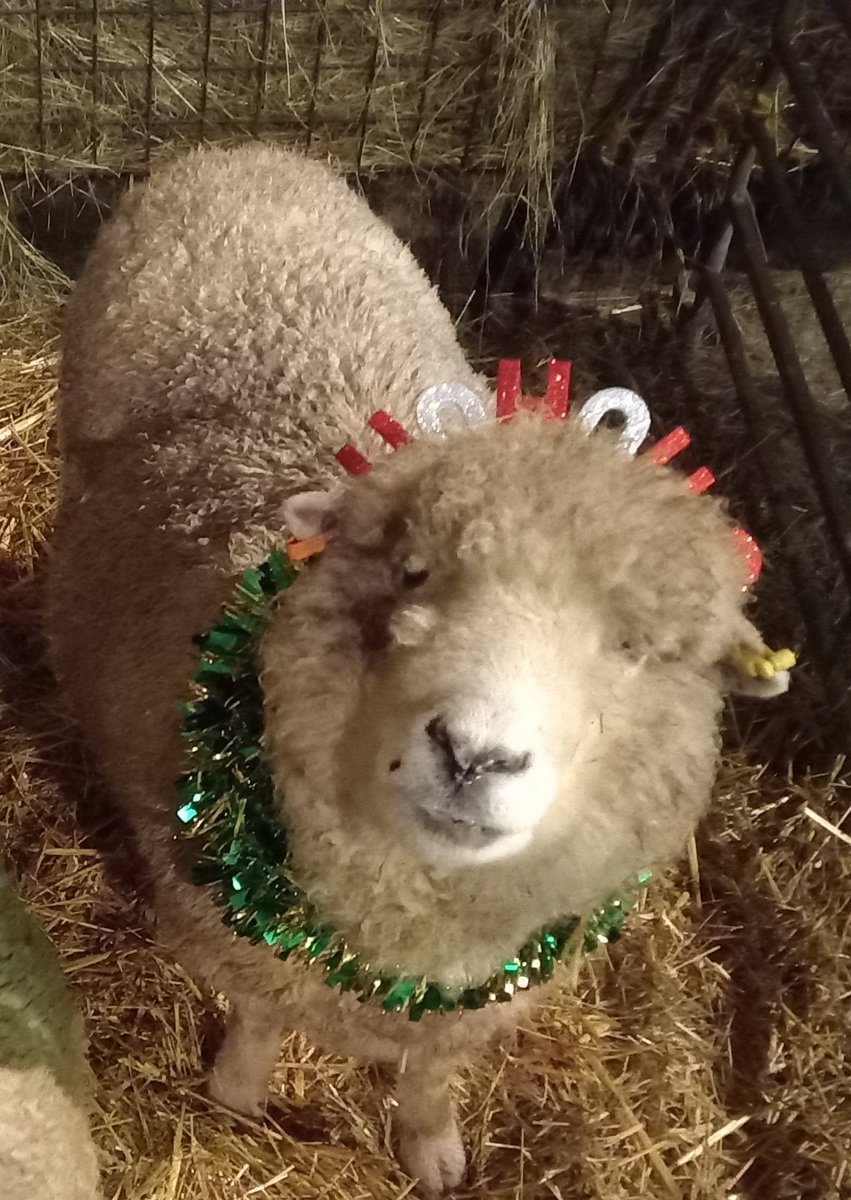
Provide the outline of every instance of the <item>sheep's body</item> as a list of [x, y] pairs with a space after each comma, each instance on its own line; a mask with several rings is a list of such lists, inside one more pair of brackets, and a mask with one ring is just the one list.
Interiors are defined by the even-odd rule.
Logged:
[[52, 944], [16, 895], [0, 869], [0, 1195], [6, 1200], [95, 1200], [100, 1196], [96, 1155], [86, 1119], [90, 1092], [82, 1019], [68, 992], [62, 968]]
[[[362, 510], [344, 521], [319, 565], [290, 592], [265, 642], [268, 745], [301, 878], [318, 907], [378, 965], [396, 964], [452, 982], [481, 979], [542, 923], [600, 900], [631, 871], [677, 853], [708, 799], [714, 771], [721, 690], [716, 663], [749, 629], [741, 614], [741, 571], [714, 503], [686, 496], [682, 483], [648, 465], [628, 462], [610, 441], [528, 420], [402, 451], [349, 490]], [[152, 867], [162, 933], [190, 970], [234, 1000], [230, 1032], [214, 1068], [213, 1093], [238, 1108], [256, 1109], [285, 1025], [296, 1023], [329, 1048], [406, 1066], [399, 1095], [403, 1163], [434, 1191], [458, 1179], [463, 1159], [446, 1092], [447, 1068], [500, 1029], [512, 1027], [525, 1003], [411, 1023], [332, 992], [310, 971], [278, 962], [268, 951], [227, 935], [208, 897], [190, 884], [174, 842], [175, 779], [181, 764], [177, 709], [195, 665], [192, 637], [213, 625], [238, 569], [285, 538], [284, 500], [339, 478], [332, 455], [347, 439], [364, 444], [367, 418], [383, 407], [413, 430], [415, 398], [431, 384], [457, 380], [493, 400], [463, 359], [449, 317], [408, 253], [339, 180], [317, 165], [265, 147], [188, 156], [130, 198], [105, 229], [69, 306], [60, 428], [65, 465], [48, 606], [55, 664], [103, 771], [131, 815]], [[458, 608], [438, 661], [454, 665], [467, 651], [476, 604], [492, 605], [491, 638], [505, 625], [507, 644], [527, 617], [541, 644], [551, 636], [550, 617], [579, 594], [605, 587], [605, 607], [637, 654], [630, 670], [607, 648], [599, 673], [599, 721], [570, 766], [576, 799], [556, 805], [527, 856], [452, 874], [423, 865], [376, 816], [358, 755], [370, 752], [381, 713], [380, 687], [366, 726], [358, 726], [365, 663], [381, 645], [391, 604], [386, 558], [397, 553], [401, 526], [414, 530], [430, 562], [447, 556], [487, 575], [487, 594], [448, 598]], [[509, 689], [538, 643], [506, 658], [478, 646], [477, 667]], [[571, 632], [558, 627], [553, 647], [569, 644]], [[404, 521], [390, 510], [404, 496]]]

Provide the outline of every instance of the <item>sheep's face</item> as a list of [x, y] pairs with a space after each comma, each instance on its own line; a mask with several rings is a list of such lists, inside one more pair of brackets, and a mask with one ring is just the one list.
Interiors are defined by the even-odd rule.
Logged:
[[438, 564], [426, 579], [425, 559], [413, 554], [402, 560], [401, 589], [387, 624], [387, 644], [364, 675], [364, 704], [355, 722], [352, 740], [364, 749], [363, 778], [370, 780], [363, 797], [376, 813], [392, 819], [413, 841], [423, 857], [445, 864], [493, 860], [523, 850], [569, 776], [571, 764], [583, 735], [595, 716], [594, 686], [601, 643], [600, 625], [580, 586], [558, 607], [530, 581], [512, 584], [495, 576], [484, 580], [458, 562], [444, 575]]
[[725, 523], [713, 502], [690, 496], [683, 482], [656, 468], [631, 461], [607, 439], [530, 419], [400, 451], [367, 479], [357, 479], [327, 507], [314, 497], [289, 508], [289, 525], [300, 536], [324, 522], [332, 534], [328, 549], [287, 597], [266, 646], [269, 672], [269, 737], [285, 770], [308, 776], [352, 817], [391, 829], [429, 862], [462, 865], [517, 855], [588, 802], [577, 782], [578, 765], [611, 713], [623, 721], [622, 684], [643, 669], [691, 672], [703, 681], [746, 626], [741, 614], [743, 573]]
[[334, 789], [369, 820], [393, 826], [424, 859], [445, 865], [490, 861], [522, 851], [569, 778], [571, 765], [583, 736], [597, 718], [603, 630], [590, 598], [578, 579], [559, 600], [535, 579], [510, 579], [463, 562], [456, 544], [447, 559], [436, 560], [417, 547], [417, 536], [405, 532], [394, 546], [376, 551], [341, 541], [315, 569], [314, 585], [347, 579], [354, 626], [350, 632], [363, 655], [351, 675], [360, 685], [340, 748], [346, 775]]

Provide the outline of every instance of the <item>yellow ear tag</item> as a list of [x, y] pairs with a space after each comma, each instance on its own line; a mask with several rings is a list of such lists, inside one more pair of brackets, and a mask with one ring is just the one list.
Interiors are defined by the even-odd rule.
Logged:
[[744, 644], [730, 654], [730, 661], [746, 675], [751, 678], [771, 679], [779, 671], [792, 669], [797, 663], [796, 655], [791, 649], [785, 648], [775, 651], [765, 648], [762, 652]]

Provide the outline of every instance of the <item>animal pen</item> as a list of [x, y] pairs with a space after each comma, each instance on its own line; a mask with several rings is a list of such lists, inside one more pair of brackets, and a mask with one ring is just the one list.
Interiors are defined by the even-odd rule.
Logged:
[[106, 1196], [119, 1200], [236, 1200], [245, 1197], [404, 1197], [409, 1189], [374, 1133], [386, 1101], [375, 1077], [289, 1038], [278, 1069], [279, 1098], [265, 1123], [237, 1122], [202, 1099], [200, 1071], [218, 1020], [215, 999], [200, 995], [152, 941], [130, 849], [77, 749], [44, 662], [39, 616], [43, 540], [51, 522], [57, 464], [52, 428], [60, 299], [118, 194], [181, 144], [269, 137], [336, 160], [413, 249], [457, 316], [470, 356], [493, 376], [499, 358], [523, 358], [532, 391], [551, 357], [572, 359], [576, 400], [610, 384], [632, 387], [648, 400], [656, 435], [682, 423], [693, 435], [684, 468], [706, 464], [767, 555], [756, 607], [768, 641], [801, 651], [790, 695], [758, 720], [745, 703], [731, 707], [716, 804], [681, 867], [655, 886], [621, 942], [583, 962], [536, 1024], [465, 1079], [464, 1113], [474, 1160], [466, 1197], [839, 1199], [851, 1190], [847, 1012], [851, 994], [848, 796], [842, 761], [851, 740], [851, 177], [851, 3], [847, 0], [642, 0], [117, 0], [5, 0], [0, 11], [0, 149], [3, 306], [0, 328], [0, 536], [2, 540], [2, 831], [24, 894], [55, 940], [86, 1009], [99, 1088], [95, 1132], [103, 1157]]

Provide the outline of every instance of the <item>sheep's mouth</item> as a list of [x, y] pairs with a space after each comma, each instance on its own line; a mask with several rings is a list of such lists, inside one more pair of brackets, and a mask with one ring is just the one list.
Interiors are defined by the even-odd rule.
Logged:
[[455, 817], [447, 813], [438, 813], [421, 808], [415, 811], [420, 828], [432, 837], [444, 840], [455, 846], [462, 846], [470, 849], [483, 848], [491, 845], [508, 834], [506, 830], [478, 823], [467, 819]]

